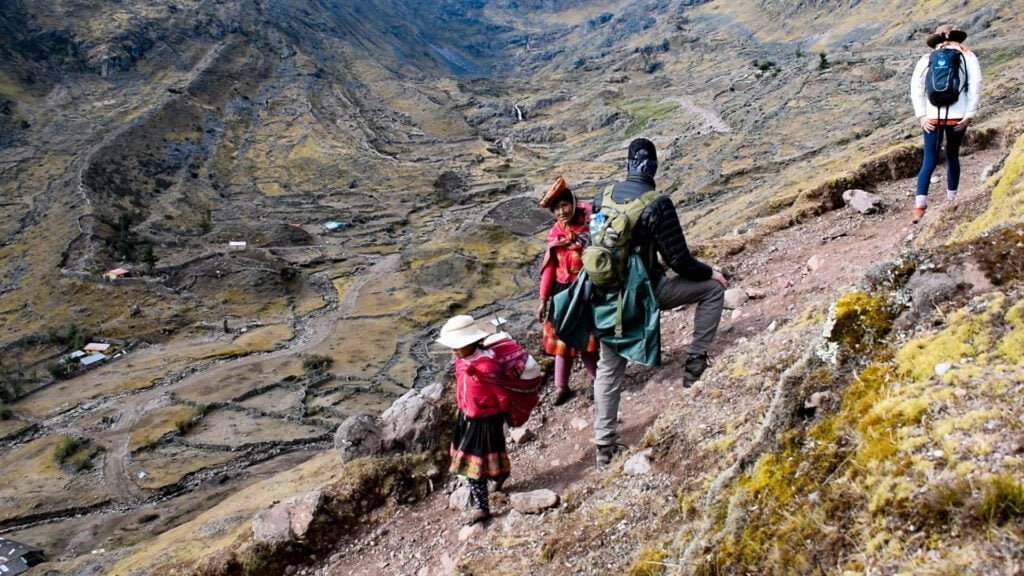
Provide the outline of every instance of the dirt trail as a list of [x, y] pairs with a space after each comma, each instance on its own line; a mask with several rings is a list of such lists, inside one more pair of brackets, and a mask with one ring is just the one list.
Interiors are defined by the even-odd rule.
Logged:
[[676, 100], [682, 108], [696, 115], [702, 119], [705, 125], [713, 131], [719, 133], [727, 133], [731, 132], [731, 128], [728, 123], [724, 120], [714, 111], [708, 108], [698, 105], [691, 97], [683, 97]]
[[[766, 297], [748, 302], [736, 319], [727, 310], [712, 351], [718, 362], [728, 363], [737, 343], [768, 328], [773, 322], [781, 327], [812, 306], [824, 306], [858, 285], [865, 269], [895, 257], [920, 230], [910, 223], [914, 178], [884, 183], [874, 191], [883, 198], [885, 210], [866, 217], [849, 208], [836, 210], [754, 242], [734, 258], [714, 264], [726, 267], [734, 287], [762, 290]], [[438, 490], [424, 500], [389, 517], [376, 519], [361, 533], [339, 542], [330, 559], [320, 567], [303, 569], [299, 573], [326, 576], [413, 574], [424, 576], [450, 574], [459, 555], [480, 543], [458, 544], [457, 536], [461, 526], [457, 512], [447, 509], [447, 491]], [[692, 325], [692, 307], [662, 314], [664, 366], [654, 369], [632, 366], [628, 369], [620, 413], [620, 432], [625, 443], [635, 445], [667, 404], [685, 397], [683, 420], [713, 435], [757, 403], [762, 392], [756, 384], [741, 390], [721, 390], [709, 381], [687, 391], [677, 385], [682, 376], [680, 364]], [[510, 492], [548, 488], [560, 493], [589, 476], [593, 470], [592, 403], [583, 393], [563, 407], [552, 407], [546, 397], [528, 424], [537, 438], [520, 446], [509, 444], [513, 473], [505, 488]], [[986, 201], [979, 183], [983, 169], [997, 162], [1002, 152], [990, 149], [964, 158], [960, 196], [952, 207], [944, 198], [944, 180], [932, 183], [932, 203], [924, 223], [950, 230], [959, 220], [981, 212]], [[478, 540], [485, 542], [501, 533], [502, 515], [497, 516]], [[571, 385], [583, 391], [586, 381], [578, 364]], [[806, 262], [817, 255], [821, 266], [811, 273]], [[940, 167], [935, 175], [944, 178], [944, 168]]]

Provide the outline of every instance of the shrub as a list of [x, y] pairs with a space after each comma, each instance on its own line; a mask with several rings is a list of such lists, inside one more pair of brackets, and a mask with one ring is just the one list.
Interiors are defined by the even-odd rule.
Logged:
[[75, 472], [81, 472], [93, 469], [92, 455], [88, 453], [80, 453], [70, 460], [71, 469]]
[[67, 377], [70, 373], [73, 366], [65, 362], [52, 362], [47, 365], [47, 370], [52, 377], [56, 379], [61, 379]]
[[85, 344], [87, 340], [91, 339], [91, 335], [81, 327], [73, 323], [65, 326], [62, 330], [54, 329], [49, 329], [48, 336], [50, 341], [74, 349], [80, 348]]
[[78, 451], [81, 445], [81, 441], [73, 436], [65, 435], [60, 440], [54, 450], [54, 461], [59, 465], [65, 463], [71, 455]]
[[207, 407], [205, 406], [200, 408], [195, 408], [188, 414], [175, 421], [175, 427], [179, 435], [185, 435], [201, 420], [203, 415], [206, 413]]
[[1015, 478], [1008, 475], [1002, 475], [994, 478], [984, 487], [980, 500], [974, 511], [974, 515], [978, 520], [998, 525], [1019, 521], [1024, 517], [1024, 482], [1019, 478]]
[[325, 355], [317, 354], [311, 354], [303, 357], [302, 367], [308, 373], [320, 373], [326, 371], [333, 363], [333, 358]]

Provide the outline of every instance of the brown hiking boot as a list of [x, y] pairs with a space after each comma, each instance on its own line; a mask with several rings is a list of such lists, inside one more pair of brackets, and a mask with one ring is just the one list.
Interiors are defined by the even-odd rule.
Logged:
[[917, 224], [923, 217], [926, 211], [926, 207], [915, 207], [912, 211], [912, 223]]

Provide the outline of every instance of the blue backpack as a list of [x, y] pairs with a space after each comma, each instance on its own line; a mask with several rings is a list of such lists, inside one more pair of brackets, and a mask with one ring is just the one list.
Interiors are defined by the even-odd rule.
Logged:
[[[944, 48], [931, 51], [926, 78], [926, 90], [929, 101], [936, 107], [948, 107], [957, 102], [961, 94], [967, 87], [967, 75], [963, 55], [959, 50], [952, 48]], [[961, 86], [961, 71], [963, 71], [963, 83]]]

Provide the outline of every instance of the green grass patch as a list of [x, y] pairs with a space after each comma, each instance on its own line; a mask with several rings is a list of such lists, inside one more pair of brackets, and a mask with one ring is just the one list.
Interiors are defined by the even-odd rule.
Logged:
[[637, 135], [647, 127], [650, 122], [659, 120], [665, 118], [672, 112], [678, 108], [680, 104], [673, 102], [658, 102], [651, 100], [640, 100], [629, 103], [620, 105], [620, 109], [630, 117], [631, 122], [625, 133], [625, 137], [631, 137]]
[[53, 459], [56, 464], [77, 473], [93, 469], [93, 460], [103, 452], [103, 448], [87, 439], [64, 435], [57, 443], [53, 451]]

